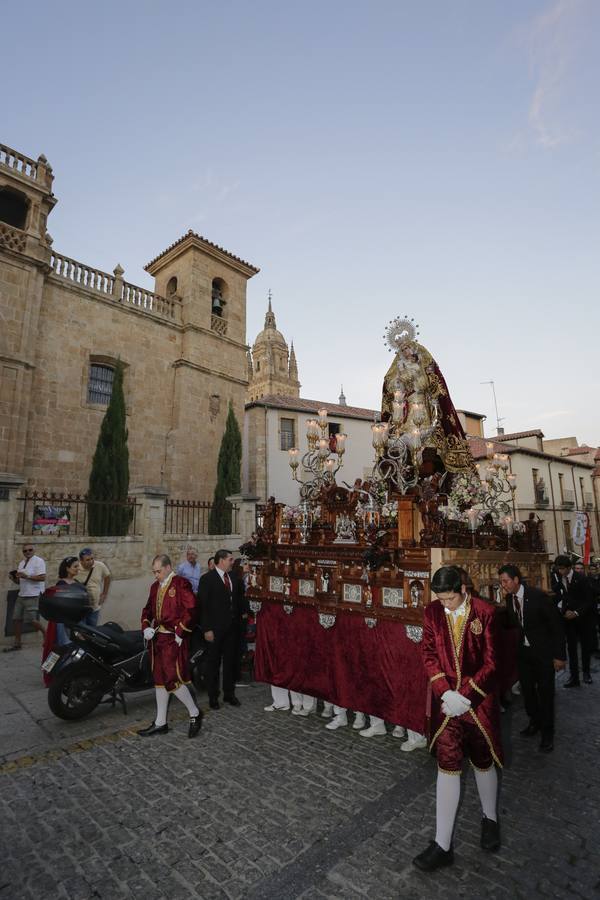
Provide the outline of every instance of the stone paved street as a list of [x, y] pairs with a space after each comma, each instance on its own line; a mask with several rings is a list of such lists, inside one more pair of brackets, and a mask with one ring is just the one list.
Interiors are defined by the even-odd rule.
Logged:
[[137, 723], [151, 721], [151, 695], [136, 699], [127, 718], [104, 707], [80, 725], [51, 720], [39, 682], [38, 650], [28, 649], [0, 660], [2, 698], [0, 791], [3, 864], [0, 874], [0, 898], [70, 898], [146, 898], [150, 900], [185, 898], [268, 900], [335, 898], [467, 898], [596, 897], [600, 888], [600, 718], [598, 714], [600, 682], [573, 692], [558, 688], [558, 733], [554, 755], [540, 756], [534, 744], [517, 735], [525, 720], [518, 700], [504, 718], [509, 762], [504, 772], [500, 805], [504, 847], [496, 855], [485, 855], [478, 845], [480, 816], [474, 782], [469, 774], [457, 829], [455, 866], [430, 877], [416, 871], [410, 861], [433, 835], [435, 765], [426, 752], [401, 753], [399, 741], [390, 737], [365, 740], [349, 728], [327, 733], [321, 718], [262, 712], [270, 696], [266, 686], [254, 685], [238, 690], [243, 707], [208, 713], [200, 738], [190, 742], [179, 709], [170, 735], [145, 741], [131, 733]]

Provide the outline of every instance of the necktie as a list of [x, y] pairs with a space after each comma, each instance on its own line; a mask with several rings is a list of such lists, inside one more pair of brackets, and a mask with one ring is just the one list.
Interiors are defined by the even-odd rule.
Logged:
[[462, 614], [457, 617], [453, 617], [453, 621], [452, 628], [455, 646], [458, 648], [460, 640], [463, 622], [464, 620], [464, 614]]
[[523, 611], [522, 607], [521, 602], [517, 594], [513, 594], [513, 599], [514, 607], [517, 613], [521, 627], [523, 628]]
[[231, 581], [229, 575], [226, 573], [224, 573], [224, 583], [229, 592], [231, 593], [232, 589]]

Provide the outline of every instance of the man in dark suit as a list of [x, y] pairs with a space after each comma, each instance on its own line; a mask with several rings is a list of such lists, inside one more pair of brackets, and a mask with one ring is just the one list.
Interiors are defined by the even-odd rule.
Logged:
[[574, 571], [570, 557], [566, 555], [558, 555], [554, 562], [555, 574], [553, 581], [553, 588], [558, 606], [565, 625], [569, 662], [570, 677], [564, 687], [569, 688], [580, 687], [578, 645], [581, 642], [581, 656], [584, 683], [591, 684], [590, 661], [593, 640], [594, 618], [594, 599], [591, 586], [586, 576]]
[[529, 723], [520, 733], [524, 736], [532, 736], [541, 731], [540, 751], [550, 753], [553, 749], [555, 672], [564, 669], [566, 662], [564, 630], [554, 602], [545, 592], [523, 584], [520, 570], [516, 566], [508, 564], [499, 568], [500, 584], [506, 596], [508, 622], [510, 627], [517, 627], [521, 630], [517, 656], [520, 683]]
[[209, 646], [207, 657], [207, 684], [210, 708], [217, 711], [220, 707], [219, 700], [219, 675], [222, 661], [223, 698], [225, 702], [233, 706], [241, 706], [240, 702], [235, 695], [235, 684], [239, 639], [240, 617], [240, 591], [230, 574], [233, 563], [233, 556], [230, 551], [222, 549], [215, 554], [215, 568], [205, 573], [200, 579], [198, 593], [201, 629]]

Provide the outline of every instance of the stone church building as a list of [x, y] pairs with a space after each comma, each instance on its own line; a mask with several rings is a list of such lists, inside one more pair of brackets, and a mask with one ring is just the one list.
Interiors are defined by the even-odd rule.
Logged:
[[53, 172], [44, 155], [35, 160], [0, 144], [0, 471], [23, 479], [30, 490], [85, 492], [100, 426], [111, 392], [116, 361], [123, 362], [132, 485], [162, 485], [173, 497], [211, 499], [214, 488], [218, 453], [230, 401], [242, 428], [248, 377], [246, 335], [246, 284], [259, 269], [190, 230], [145, 266], [155, 281], [153, 292], [127, 282], [120, 264], [109, 274], [54, 250], [47, 223], [57, 199], [53, 193]]

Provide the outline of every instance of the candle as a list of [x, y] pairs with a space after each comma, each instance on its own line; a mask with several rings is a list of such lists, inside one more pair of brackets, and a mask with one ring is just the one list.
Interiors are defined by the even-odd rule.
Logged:
[[343, 433], [338, 433], [336, 436], [336, 450], [337, 454], [341, 457], [345, 452], [345, 445], [347, 437], [347, 434]]
[[298, 455], [299, 457], [299, 450], [296, 448], [291, 448], [288, 450], [289, 458], [289, 464], [292, 469], [295, 470], [298, 468], [299, 462]]

